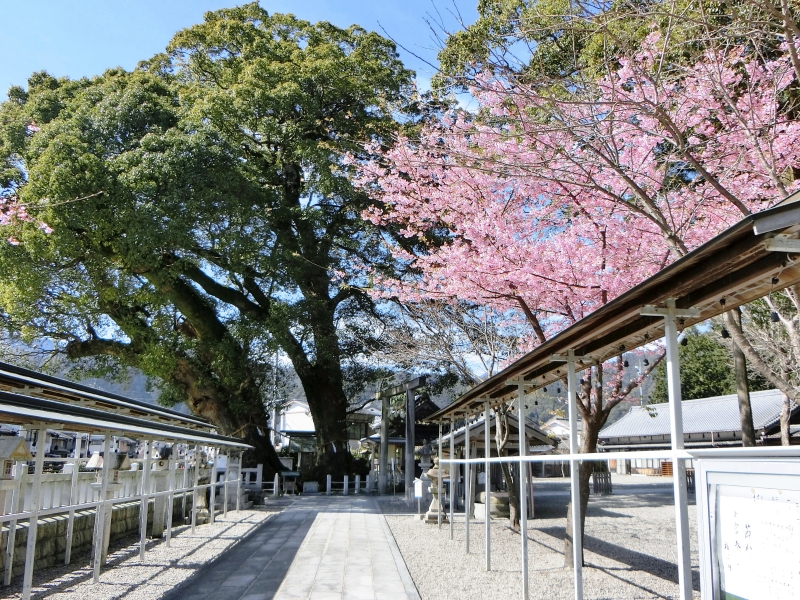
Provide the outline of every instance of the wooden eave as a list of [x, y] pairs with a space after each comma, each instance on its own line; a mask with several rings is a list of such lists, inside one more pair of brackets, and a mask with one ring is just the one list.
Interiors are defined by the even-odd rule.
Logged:
[[[657, 340], [664, 336], [664, 321], [662, 317], [641, 316], [641, 309], [647, 305], [663, 305], [668, 298], [675, 298], [677, 308], [698, 308], [700, 317], [684, 319], [682, 326], [687, 327], [716, 316], [726, 311], [800, 282], [800, 254], [773, 251], [766, 249], [765, 242], [778, 236], [792, 240], [800, 238], [800, 193], [797, 198], [746, 218], [539, 346], [494, 376], [477, 385], [445, 408], [427, 417], [428, 422], [437, 422], [481, 412], [487, 399], [493, 407], [516, 398], [517, 386], [507, 382], [522, 378], [526, 383], [526, 393], [540, 388], [566, 377], [566, 365], [551, 361], [552, 355], [563, 355], [572, 350], [584, 359], [576, 368], [586, 368]], [[779, 283], [771, 283], [776, 276]]]

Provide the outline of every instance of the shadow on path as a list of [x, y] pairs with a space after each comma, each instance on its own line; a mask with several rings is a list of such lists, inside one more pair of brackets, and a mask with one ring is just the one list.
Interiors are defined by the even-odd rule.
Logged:
[[[595, 537], [586, 535], [584, 539], [584, 549], [624, 564], [630, 569], [622, 569], [611, 567], [604, 567], [593, 565], [587, 561], [586, 565], [608, 572], [616, 570], [636, 570], [645, 572], [678, 585], [678, 569], [676, 564], [650, 555], [607, 542]], [[564, 536], [564, 527], [545, 527], [536, 530], [563, 542]], [[692, 569], [693, 589], [700, 592], [699, 571]]]
[[204, 570], [165, 596], [163, 600], [198, 600], [202, 599], [233, 600], [245, 596], [267, 600], [273, 598], [289, 569], [297, 552], [319, 511], [295, 503], [257, 529], [237, 545], [224, 553], [216, 560], [205, 566]]

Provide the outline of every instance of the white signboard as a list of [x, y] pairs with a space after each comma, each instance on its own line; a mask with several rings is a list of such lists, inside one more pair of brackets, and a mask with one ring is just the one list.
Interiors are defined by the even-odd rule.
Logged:
[[701, 460], [698, 487], [698, 527], [701, 546], [701, 584], [703, 600], [755, 600], [765, 598], [772, 600], [793, 600], [800, 597], [800, 562], [797, 549], [800, 543], [800, 462], [788, 460]]
[[800, 593], [800, 563], [797, 552], [800, 535], [800, 492], [791, 490], [756, 488], [720, 485], [717, 490], [717, 537], [716, 544], [720, 589], [723, 598], [751, 600], [761, 598], [780, 600], [796, 599]]

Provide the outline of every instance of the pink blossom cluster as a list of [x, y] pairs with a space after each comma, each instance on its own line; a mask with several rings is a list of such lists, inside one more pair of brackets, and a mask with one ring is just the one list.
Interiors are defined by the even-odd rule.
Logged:
[[[379, 292], [412, 301], [428, 298], [466, 299], [505, 310], [525, 305], [539, 317], [548, 337], [627, 290], [751, 212], [765, 209], [798, 187], [784, 176], [800, 165], [800, 124], [782, 110], [781, 93], [796, 79], [788, 55], [764, 62], [741, 48], [708, 52], [690, 68], [664, 68], [659, 33], [649, 35], [640, 53], [620, 62], [619, 68], [597, 81], [554, 94], [551, 87], [521, 84], [487, 76], [477, 79], [473, 93], [482, 108], [480, 114], [458, 111], [425, 128], [419, 139], [401, 138], [379, 161], [360, 165], [360, 184], [374, 196], [377, 203], [363, 214], [375, 224], [399, 226], [401, 233], [426, 247], [414, 254], [395, 246], [394, 254], [422, 275], [411, 278], [378, 280]], [[432, 232], [445, 236], [446, 243], [438, 245], [424, 243]]]
[[[50, 234], [53, 230], [46, 223], [39, 221], [28, 213], [26, 205], [19, 202], [17, 198], [13, 196], [0, 197], [0, 227], [11, 226], [20, 223], [35, 223], [43, 233]], [[21, 242], [15, 237], [11, 236], [6, 239], [11, 245], [17, 245]]]

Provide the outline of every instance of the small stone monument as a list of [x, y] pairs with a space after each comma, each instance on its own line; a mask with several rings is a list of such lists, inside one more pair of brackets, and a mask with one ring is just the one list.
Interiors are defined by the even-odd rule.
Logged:
[[[439, 478], [449, 477], [449, 471], [440, 468], [438, 463], [439, 459], [438, 455], [434, 455], [433, 462], [433, 467], [423, 474], [430, 480], [430, 490], [433, 497], [428, 510], [424, 518], [425, 523], [432, 524], [438, 524], [438, 519], [439, 511], [441, 508], [442, 516], [442, 523], [448, 522], [447, 514], [438, 496], [438, 484]], [[449, 458], [449, 453], [443, 452], [443, 459]]]
[[[196, 525], [208, 523], [210, 520], [210, 513], [208, 505], [207, 493], [208, 487], [197, 491], [197, 502]], [[198, 468], [198, 486], [209, 484], [211, 480], [211, 471], [209, 467], [208, 458], [205, 452], [200, 452]]]

